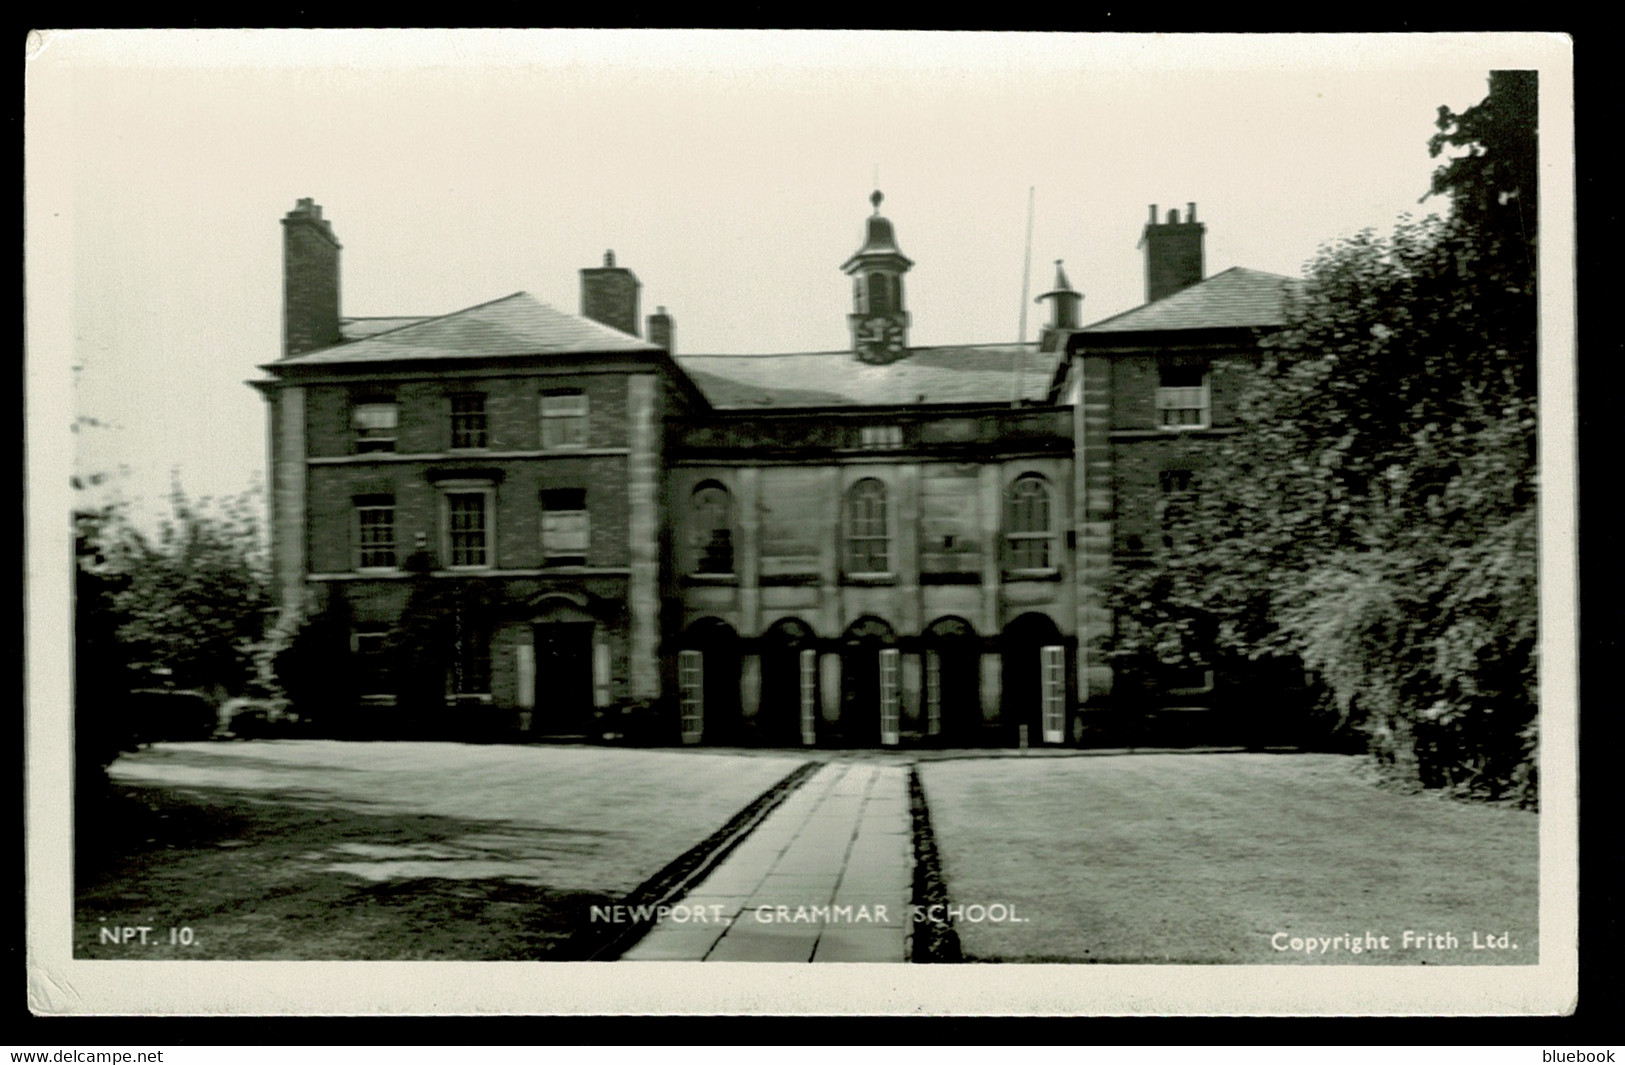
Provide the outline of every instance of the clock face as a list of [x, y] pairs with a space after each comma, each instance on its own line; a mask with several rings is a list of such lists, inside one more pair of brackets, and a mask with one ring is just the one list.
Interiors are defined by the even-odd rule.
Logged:
[[900, 357], [906, 352], [904, 324], [891, 316], [872, 316], [860, 322], [855, 332], [855, 340], [861, 354], [869, 358], [890, 359]]

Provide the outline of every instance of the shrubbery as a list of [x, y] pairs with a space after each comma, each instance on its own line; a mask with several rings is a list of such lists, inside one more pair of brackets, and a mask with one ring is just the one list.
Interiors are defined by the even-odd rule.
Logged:
[[1239, 405], [1240, 433], [1222, 441], [1199, 492], [1175, 501], [1180, 535], [1149, 568], [1128, 573], [1118, 593], [1115, 661], [1129, 678], [1148, 669], [1296, 662], [1323, 688], [1328, 736], [1356, 732], [1381, 764], [1414, 784], [1534, 803], [1537, 783], [1536, 382], [1534, 116], [1535, 74], [1496, 71], [1486, 100], [1458, 116], [1442, 108], [1432, 150], [1464, 149], [1438, 172], [1432, 191], [1453, 196], [1449, 218], [1401, 223], [1387, 239], [1368, 232], [1324, 250], [1290, 303], [1288, 328], [1266, 340], [1261, 364]]

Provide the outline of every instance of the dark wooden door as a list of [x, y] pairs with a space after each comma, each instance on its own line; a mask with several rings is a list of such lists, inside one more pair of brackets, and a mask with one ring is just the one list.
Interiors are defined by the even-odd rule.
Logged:
[[536, 671], [536, 728], [540, 731], [559, 734], [579, 734], [588, 731], [592, 707], [592, 625], [583, 623], [547, 623], [535, 625]]

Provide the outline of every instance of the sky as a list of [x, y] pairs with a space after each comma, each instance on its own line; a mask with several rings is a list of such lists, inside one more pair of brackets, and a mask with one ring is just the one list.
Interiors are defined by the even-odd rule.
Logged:
[[[902, 250], [916, 263], [906, 282], [913, 345], [1003, 342], [1036, 336], [1057, 258], [1085, 297], [1084, 321], [1108, 317], [1144, 301], [1140, 234], [1150, 206], [1196, 208], [1206, 227], [1206, 272], [1241, 266], [1298, 276], [1322, 243], [1447, 206], [1425, 196], [1434, 166], [1426, 147], [1440, 104], [1459, 111], [1483, 98], [1489, 68], [1518, 65], [1516, 38], [1397, 35], [1383, 38], [941, 33], [706, 32], [123, 32], [52, 33], [34, 42], [28, 74], [29, 397], [65, 400], [60, 439], [37, 439], [148, 517], [162, 507], [173, 472], [192, 496], [236, 494], [265, 479], [265, 408], [248, 382], [280, 354], [281, 218], [303, 196], [319, 202], [342, 244], [343, 315], [438, 315], [522, 290], [568, 312], [579, 311], [579, 268], [600, 264], [607, 248], [642, 281], [642, 314], [668, 308], [679, 355], [844, 349], [851, 288], [838, 267], [859, 246], [877, 177]], [[1022, 299], [1029, 200], [1031, 204], [1031, 280]], [[97, 422], [65, 433], [75, 414]]]

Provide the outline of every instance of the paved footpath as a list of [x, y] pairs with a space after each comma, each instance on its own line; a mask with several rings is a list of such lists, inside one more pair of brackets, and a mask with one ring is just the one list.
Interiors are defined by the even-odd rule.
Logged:
[[827, 763], [768, 816], [722, 863], [673, 907], [675, 912], [623, 955], [625, 960], [899, 962], [907, 958], [913, 862], [906, 768], [879, 764]]

